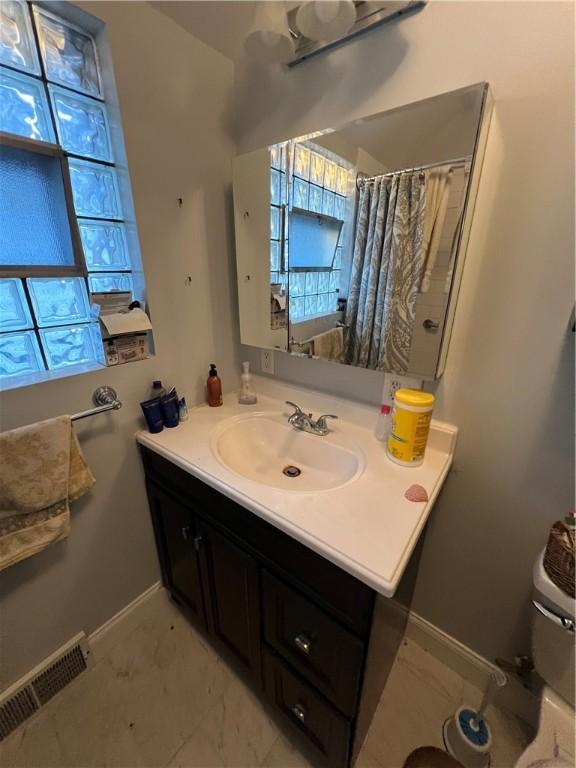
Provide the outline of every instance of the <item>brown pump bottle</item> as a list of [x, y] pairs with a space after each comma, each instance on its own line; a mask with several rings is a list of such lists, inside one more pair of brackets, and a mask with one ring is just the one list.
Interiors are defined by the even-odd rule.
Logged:
[[216, 365], [214, 364], [210, 364], [210, 369], [207, 384], [207, 401], [209, 406], [214, 407], [222, 406], [223, 402], [222, 395], [222, 384], [217, 372]]

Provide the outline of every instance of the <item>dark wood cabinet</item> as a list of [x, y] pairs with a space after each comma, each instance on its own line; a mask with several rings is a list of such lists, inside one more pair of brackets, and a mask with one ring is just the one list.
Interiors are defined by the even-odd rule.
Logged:
[[259, 681], [261, 676], [261, 643], [259, 591], [259, 567], [255, 559], [207, 523], [202, 521], [198, 523], [199, 541], [199, 552], [205, 587], [205, 600], [209, 631], [253, 678]]
[[196, 550], [198, 543], [198, 535], [196, 518], [193, 511], [154, 484], [147, 482], [147, 491], [164, 584], [178, 601], [183, 604], [202, 626], [206, 627], [206, 617], [199, 565]]
[[[389, 622], [373, 619], [375, 598], [373, 590], [267, 522], [152, 451], [142, 448], [150, 507], [164, 584], [171, 594], [214, 645], [270, 703], [273, 713], [299, 741], [314, 764], [336, 768], [348, 768], [362, 743], [380, 694], [373, 682], [388, 675], [380, 674], [388, 654], [390, 665], [403, 632], [392, 638]], [[384, 642], [378, 635], [381, 627], [387, 633]]]

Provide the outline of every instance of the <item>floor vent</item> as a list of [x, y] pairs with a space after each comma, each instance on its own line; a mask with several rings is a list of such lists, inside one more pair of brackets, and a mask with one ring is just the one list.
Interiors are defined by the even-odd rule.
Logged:
[[68, 651], [64, 655], [36, 677], [31, 684], [37, 696], [40, 706], [46, 704], [52, 697], [66, 686], [76, 677], [87, 668], [86, 658], [80, 645], [78, 644]]
[[3, 702], [0, 706], [0, 741], [7, 737], [9, 734], [30, 717], [40, 708], [34, 696], [30, 686], [19, 690], [19, 691]]
[[7, 691], [0, 695], [0, 742], [20, 725], [28, 719], [54, 696], [65, 687], [88, 667], [89, 652], [85, 636], [82, 632], [53, 654], [23, 678], [10, 687]]

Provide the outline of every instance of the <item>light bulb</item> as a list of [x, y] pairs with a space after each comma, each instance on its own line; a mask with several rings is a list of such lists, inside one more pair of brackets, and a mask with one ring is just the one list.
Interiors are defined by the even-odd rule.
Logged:
[[288, 25], [286, 10], [284, 2], [267, 3], [261, 2], [256, 4], [256, 11], [253, 24], [244, 41], [244, 49], [249, 56], [263, 63], [275, 63], [286, 62], [294, 55], [295, 47]]
[[340, 38], [350, 30], [356, 20], [356, 10], [353, 0], [311, 0], [300, 5], [296, 14], [296, 23], [301, 33], [307, 38], [314, 41], [331, 42]]

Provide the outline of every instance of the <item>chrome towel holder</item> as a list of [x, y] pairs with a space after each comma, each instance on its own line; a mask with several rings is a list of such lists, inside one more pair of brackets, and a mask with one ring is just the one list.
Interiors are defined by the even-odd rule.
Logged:
[[109, 411], [118, 410], [122, 407], [122, 402], [118, 399], [116, 391], [112, 387], [106, 386], [100, 386], [93, 392], [93, 401], [96, 407], [75, 414], [71, 416], [71, 421], [77, 421], [95, 415]]

